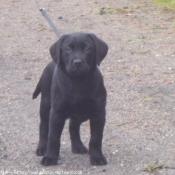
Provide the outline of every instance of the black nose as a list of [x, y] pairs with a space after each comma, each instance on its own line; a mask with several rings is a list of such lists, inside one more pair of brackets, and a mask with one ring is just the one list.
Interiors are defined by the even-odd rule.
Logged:
[[73, 65], [77, 67], [81, 66], [82, 62], [81, 60], [74, 60], [73, 63]]

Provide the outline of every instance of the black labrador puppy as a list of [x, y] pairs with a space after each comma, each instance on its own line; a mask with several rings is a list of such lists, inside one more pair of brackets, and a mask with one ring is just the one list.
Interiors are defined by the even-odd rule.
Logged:
[[98, 68], [98, 66], [107, 54], [108, 48], [107, 44], [93, 34], [87, 33], [72, 33], [74, 34], [64, 35], [54, 44], [50, 47], [50, 53], [53, 60], [46, 67], [33, 94], [33, 99], [35, 99], [41, 91], [40, 116], [41, 120], [40, 125], [40, 129], [39, 144], [36, 153], [39, 156], [43, 156], [40, 164], [47, 166], [57, 164], [60, 150], [60, 139], [66, 118], [70, 118], [69, 128], [71, 141], [72, 153], [83, 154], [88, 153], [88, 149], [83, 144], [80, 138], [80, 127], [81, 123], [89, 119], [90, 123], [91, 136], [89, 144], [89, 149], [90, 163], [93, 165], [104, 165], [108, 163], [102, 152], [102, 143], [103, 131], [105, 123], [105, 118], [106, 110], [105, 112], [106, 100], [106, 90], [103, 82], [103, 78]]

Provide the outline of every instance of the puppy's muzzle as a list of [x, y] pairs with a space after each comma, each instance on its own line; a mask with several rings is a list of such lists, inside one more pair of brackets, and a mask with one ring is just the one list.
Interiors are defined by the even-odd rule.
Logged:
[[78, 68], [82, 65], [82, 61], [78, 59], [77, 59], [73, 61], [73, 65], [77, 68]]

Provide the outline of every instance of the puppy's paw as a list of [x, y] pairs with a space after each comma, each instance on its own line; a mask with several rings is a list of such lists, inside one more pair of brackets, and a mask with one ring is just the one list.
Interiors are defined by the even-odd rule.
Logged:
[[101, 166], [102, 165], [106, 165], [107, 163], [107, 162], [106, 158], [102, 155], [100, 156], [90, 156], [90, 161], [91, 165]]
[[45, 156], [44, 156], [41, 161], [41, 163], [40, 161], [41, 165], [46, 166], [57, 165], [57, 158], [52, 158]]
[[39, 156], [43, 156], [45, 154], [46, 150], [45, 148], [40, 148], [38, 147], [36, 151], [36, 155]]
[[72, 152], [76, 154], [84, 154], [88, 153], [88, 149], [83, 145], [79, 145], [81, 146], [72, 146]]

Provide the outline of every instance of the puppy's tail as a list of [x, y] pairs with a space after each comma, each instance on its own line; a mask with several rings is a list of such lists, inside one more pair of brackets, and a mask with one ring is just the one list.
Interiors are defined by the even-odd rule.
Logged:
[[40, 94], [41, 90], [41, 77], [38, 83], [34, 92], [33, 93], [32, 99], [36, 99], [39, 94]]

